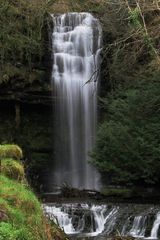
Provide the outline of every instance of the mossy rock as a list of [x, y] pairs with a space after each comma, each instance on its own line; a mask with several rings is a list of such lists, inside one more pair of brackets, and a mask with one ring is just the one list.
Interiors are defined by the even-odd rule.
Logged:
[[21, 181], [25, 179], [25, 174], [23, 165], [19, 162], [13, 159], [8, 158], [6, 159], [2, 159], [1, 162], [1, 171], [4, 175], [8, 177], [16, 180]]
[[4, 145], [0, 145], [0, 159], [9, 158], [17, 159], [21, 159], [23, 156], [22, 150], [21, 149], [18, 145], [12, 144], [6, 144]]

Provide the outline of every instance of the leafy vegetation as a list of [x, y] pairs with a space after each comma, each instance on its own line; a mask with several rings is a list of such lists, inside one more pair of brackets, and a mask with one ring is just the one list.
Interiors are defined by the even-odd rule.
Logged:
[[[10, 159], [3, 159], [1, 164], [0, 189], [0, 211], [1, 215], [0, 232], [0, 240], [40, 240], [67, 239], [58, 227], [57, 229], [56, 225], [50, 225], [44, 217], [41, 204], [35, 195], [30, 189], [24, 176], [24, 170], [22, 164], [16, 160]], [[23, 179], [23, 183], [18, 181]], [[5, 156], [8, 157], [6, 151]], [[4, 151], [5, 145], [3, 148], [3, 153]]]
[[25, 0], [11, 1], [7, 0], [0, 0], [0, 23], [1, 27], [0, 40], [0, 83], [9, 83], [17, 80], [21, 81], [24, 79], [32, 81], [33, 76], [37, 71], [37, 76], [33, 78], [36, 79], [39, 77], [39, 73], [43, 70], [39, 69], [42, 62], [42, 59], [45, 53], [46, 47], [45, 40], [43, 36], [43, 29], [45, 22], [47, 11], [47, 2], [42, 0], [27, 1]]
[[160, 177], [159, 173], [160, 169], [160, 147], [159, 143], [160, 139], [159, 135], [160, 123], [160, 95], [159, 97], [160, 87], [159, 80], [150, 79], [150, 82], [139, 80], [135, 81], [133, 86], [125, 89], [119, 88], [113, 93], [103, 100], [106, 114], [98, 132], [97, 144], [94, 152], [92, 155], [94, 162], [109, 183], [142, 185], [151, 184], [158, 184], [160, 181]]
[[[103, 99], [101, 99], [100, 104], [103, 115], [98, 133], [96, 146], [94, 152], [91, 154], [93, 162], [101, 172], [104, 180], [106, 184], [133, 185], [158, 185], [160, 182], [159, 170], [160, 172], [160, 138], [158, 133], [160, 128], [160, 98], [159, 94], [160, 90], [160, 56], [158, 40], [160, 37], [158, 27], [160, 22], [159, 13], [160, 9], [158, 5], [157, 1], [140, 2], [135, 0], [131, 1], [119, 1], [110, 9], [114, 10], [109, 14], [109, 21], [111, 16], [113, 17], [112, 24], [112, 30], [109, 28], [112, 34], [104, 49], [103, 64], [103, 82], [110, 91], [103, 89]], [[104, 31], [107, 31], [108, 20], [103, 16]], [[107, 7], [110, 1], [106, 2]], [[114, 17], [116, 12], [117, 19]]]

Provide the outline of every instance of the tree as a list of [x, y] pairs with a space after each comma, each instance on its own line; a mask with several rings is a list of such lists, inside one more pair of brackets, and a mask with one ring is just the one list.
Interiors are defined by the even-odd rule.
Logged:
[[131, 185], [138, 185], [136, 184], [149, 185], [160, 183], [160, 177], [159, 173], [160, 169], [160, 138], [159, 134], [160, 126], [160, 98], [159, 91], [160, 93], [159, 74], [157, 74], [155, 78], [150, 79], [150, 83], [146, 80], [137, 80], [132, 87], [128, 86], [124, 89], [119, 87], [116, 91], [103, 100], [105, 111], [105, 116], [103, 122], [100, 126], [97, 138], [96, 146], [92, 154], [92, 161], [102, 174], [103, 178], [107, 183]]

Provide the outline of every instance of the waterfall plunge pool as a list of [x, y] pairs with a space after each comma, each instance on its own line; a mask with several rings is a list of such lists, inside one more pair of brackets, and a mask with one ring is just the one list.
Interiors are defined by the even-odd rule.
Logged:
[[47, 203], [43, 205], [44, 211], [48, 218], [58, 224], [70, 238], [70, 239], [74, 240], [79, 239], [84, 240], [88, 239], [97, 240], [103, 240], [117, 235], [124, 236], [129, 236], [133, 237], [137, 239], [160, 239], [160, 205], [124, 204], [114, 204], [110, 203], [106, 204], [92, 203], [83, 203], [79, 202], [79, 203]]

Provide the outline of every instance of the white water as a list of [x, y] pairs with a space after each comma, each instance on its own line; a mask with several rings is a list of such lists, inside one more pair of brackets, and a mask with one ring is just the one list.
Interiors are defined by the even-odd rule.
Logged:
[[[96, 236], [104, 232], [104, 229], [108, 233], [112, 230], [113, 230], [115, 223], [115, 217], [117, 213], [118, 212], [117, 207], [113, 207], [112, 209], [108, 210], [106, 205], [96, 205], [94, 204], [91, 206], [87, 204], [82, 204], [78, 205], [72, 204], [62, 204], [62, 206], [50, 206], [44, 205], [44, 209], [49, 218], [59, 225], [65, 232], [66, 233], [70, 235], [77, 234], [81, 234], [87, 236]], [[107, 224], [107, 230], [105, 227], [106, 222]], [[88, 227], [85, 226], [88, 225]], [[76, 220], [73, 219], [75, 218]], [[76, 222], [77, 224], [74, 223]]]
[[153, 239], [157, 239], [158, 237], [158, 232], [160, 225], [160, 212], [158, 212], [156, 218], [156, 220], [154, 222], [151, 233], [151, 237], [149, 238]]
[[74, 227], [73, 227], [72, 223], [72, 219], [73, 218], [69, 217], [69, 214], [63, 211], [62, 210], [61, 208], [53, 206], [45, 206], [45, 210], [49, 218], [52, 220], [62, 228], [66, 234], [75, 233]]
[[[116, 235], [120, 233], [122, 237], [123, 236], [132, 236], [136, 238], [151, 239], [159, 239], [160, 235], [160, 207], [156, 208], [148, 206], [143, 206], [135, 205], [133, 211], [133, 205], [128, 206], [123, 204], [118, 206], [102, 204], [100, 205], [96, 204], [70, 203], [61, 203], [63, 204], [48, 205], [44, 205], [44, 210], [50, 219], [59, 224], [59, 225], [67, 234], [72, 236], [74, 240], [80, 237], [84, 237], [82, 239], [92, 238], [97, 240], [102, 239], [106, 239], [106, 236], [112, 236]], [[136, 214], [134, 216], [134, 210]]]
[[132, 230], [130, 230], [128, 235], [130, 235], [134, 237], [140, 237], [138, 238], [143, 237], [145, 236], [146, 224], [146, 217], [144, 216], [136, 216], [134, 219], [132, 228], [130, 229]]
[[127, 229], [128, 225], [130, 225], [130, 216], [127, 220], [123, 227], [122, 232], [122, 236], [126, 236], [127, 235], [135, 237], [142, 238], [145, 236], [146, 227], [147, 217], [145, 216], [135, 216], [133, 221], [131, 229], [128, 232]]
[[99, 189], [99, 175], [93, 167], [88, 162], [89, 159], [88, 154], [94, 147], [97, 116], [97, 87], [99, 76], [99, 72], [101, 45], [101, 28], [97, 19], [96, 19], [89, 13], [67, 13], [53, 17], [54, 24], [53, 41], [53, 69], [52, 73], [53, 91], [56, 95], [55, 110], [56, 123], [55, 126], [55, 132], [57, 141], [55, 148], [55, 163], [53, 177], [54, 184], [61, 186], [64, 182], [76, 188], [95, 189]]
[[[108, 212], [107, 213], [107, 209], [106, 205], [102, 205], [98, 206], [97, 205], [93, 205], [90, 210], [93, 212], [95, 224], [96, 226], [96, 230], [95, 232], [97, 236], [99, 234], [102, 233], [104, 230], [108, 233], [111, 229], [112, 231], [115, 224], [115, 220], [114, 216], [115, 216], [117, 212], [117, 208], [115, 207]], [[105, 229], [105, 225], [107, 221], [108, 225], [107, 223], [107, 229]]]

